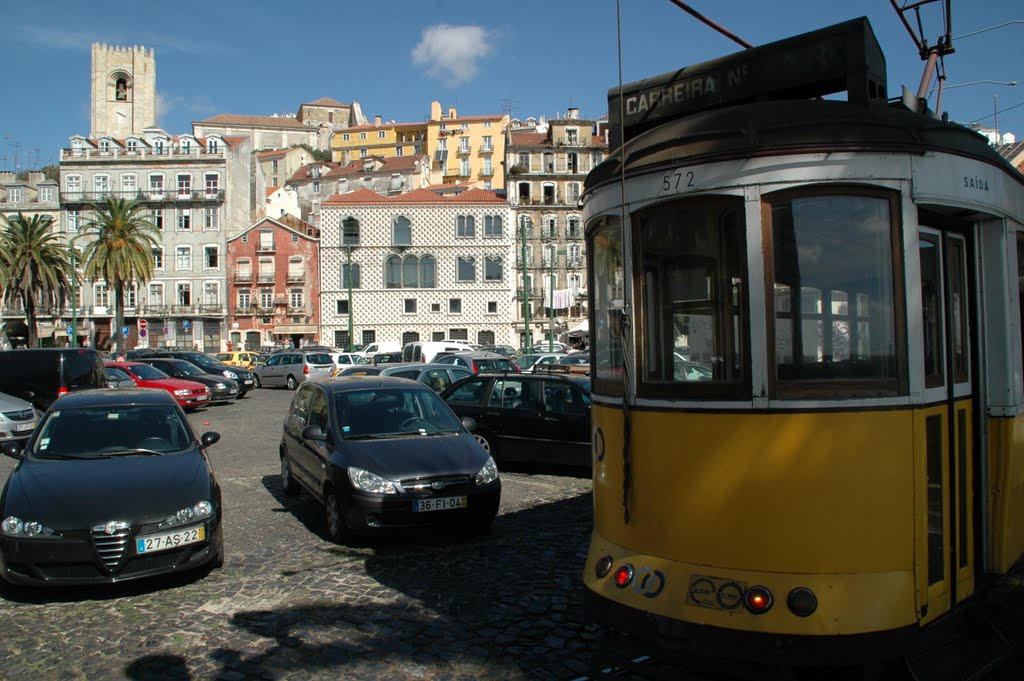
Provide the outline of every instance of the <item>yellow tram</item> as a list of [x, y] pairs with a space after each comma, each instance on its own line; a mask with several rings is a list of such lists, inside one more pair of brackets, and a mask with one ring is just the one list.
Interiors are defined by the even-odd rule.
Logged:
[[[1022, 307], [1024, 272], [1024, 177], [996, 153], [981, 135], [919, 110], [923, 102], [888, 103], [884, 58], [866, 19], [858, 19], [610, 90], [610, 157], [587, 178], [583, 201], [590, 280], [594, 509], [594, 530], [584, 571], [587, 614], [596, 620], [665, 645], [693, 645], [712, 653], [720, 642], [733, 654], [792, 663], [901, 655], [928, 628], [1011, 568], [1024, 551], [1024, 418]], [[845, 91], [844, 101], [822, 97]]]

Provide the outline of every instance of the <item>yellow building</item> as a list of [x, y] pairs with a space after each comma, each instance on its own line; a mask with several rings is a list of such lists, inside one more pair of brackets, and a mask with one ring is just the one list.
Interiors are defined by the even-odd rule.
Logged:
[[431, 103], [430, 119], [421, 123], [382, 122], [380, 115], [375, 117], [373, 124], [358, 126], [335, 132], [330, 141], [333, 161], [344, 163], [369, 156], [397, 157], [424, 153], [431, 159], [431, 184], [455, 183], [486, 189], [504, 189], [504, 174], [501, 165], [505, 148], [504, 131], [509, 119], [504, 115], [458, 116], [455, 108], [450, 106], [444, 115], [439, 101]]

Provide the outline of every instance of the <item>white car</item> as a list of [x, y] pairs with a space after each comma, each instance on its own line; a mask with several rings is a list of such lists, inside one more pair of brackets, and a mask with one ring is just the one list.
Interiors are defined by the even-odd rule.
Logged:
[[39, 416], [32, 404], [26, 401], [0, 392], [0, 442], [4, 442], [20, 440], [27, 438], [35, 431]]
[[335, 352], [329, 353], [332, 360], [338, 369], [343, 369], [351, 366], [371, 364], [369, 360], [359, 353]]

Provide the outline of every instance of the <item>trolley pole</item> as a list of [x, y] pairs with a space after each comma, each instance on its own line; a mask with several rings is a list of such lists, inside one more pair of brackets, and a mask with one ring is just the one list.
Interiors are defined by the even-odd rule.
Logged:
[[77, 347], [77, 302], [78, 298], [77, 291], [77, 267], [74, 241], [69, 241], [70, 250], [71, 278], [71, 298], [70, 302], [72, 314], [71, 327], [71, 335], [69, 342], [69, 347]]
[[352, 289], [352, 278], [353, 278], [351, 257], [352, 249], [351, 244], [347, 244], [347, 274], [346, 278], [347, 282], [348, 302], [348, 346], [347, 351], [351, 353], [354, 347], [353, 328], [353, 312]]
[[523, 292], [522, 299], [523, 303], [524, 325], [524, 339], [525, 343], [524, 352], [528, 353], [532, 348], [530, 320], [530, 316], [529, 291], [530, 287], [529, 276], [529, 268], [526, 255], [527, 254], [526, 243], [526, 227], [524, 222], [520, 221], [521, 256], [523, 275]]

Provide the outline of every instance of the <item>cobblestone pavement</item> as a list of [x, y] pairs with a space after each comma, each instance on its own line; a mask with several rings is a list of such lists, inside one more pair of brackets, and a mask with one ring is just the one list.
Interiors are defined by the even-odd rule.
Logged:
[[[526, 470], [504, 473], [501, 511], [489, 534], [474, 536], [442, 534], [360, 542], [347, 548], [327, 541], [320, 508], [310, 497], [285, 498], [279, 487], [277, 449], [283, 416], [292, 393], [284, 390], [257, 390], [234, 404], [211, 407], [189, 416], [199, 432], [218, 431], [223, 437], [209, 452], [224, 491], [226, 561], [222, 570], [116, 587], [37, 592], [13, 591], [0, 600], [0, 679], [167, 679], [566, 679], [581, 674], [598, 633], [582, 619], [580, 574], [587, 547], [592, 514], [589, 477], [568, 471]], [[16, 462], [0, 456], [0, 480], [4, 480]]]

